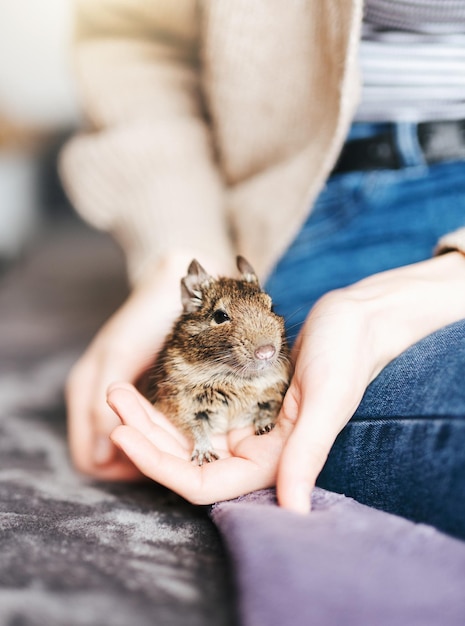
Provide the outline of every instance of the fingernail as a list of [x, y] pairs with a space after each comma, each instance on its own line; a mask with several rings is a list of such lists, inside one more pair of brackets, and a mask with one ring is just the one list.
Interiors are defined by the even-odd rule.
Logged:
[[113, 445], [109, 438], [104, 436], [98, 436], [95, 443], [93, 458], [95, 465], [103, 465], [109, 462], [112, 457], [114, 452]]
[[308, 514], [310, 510], [311, 504], [310, 497], [311, 491], [308, 485], [304, 483], [299, 483], [294, 486], [293, 492], [292, 505], [292, 510], [298, 513], [303, 514]]

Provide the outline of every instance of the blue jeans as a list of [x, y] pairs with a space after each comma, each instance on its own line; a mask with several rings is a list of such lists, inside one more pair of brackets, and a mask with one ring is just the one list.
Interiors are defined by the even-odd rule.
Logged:
[[[423, 522], [429, 523], [465, 539], [465, 320], [440, 330], [413, 346], [386, 367], [369, 387], [355, 415], [339, 436], [318, 481], [319, 486], [354, 497], [361, 502]], [[371, 274], [430, 258], [438, 238], [448, 232], [465, 225], [465, 160], [426, 165], [415, 135], [414, 124], [396, 125], [397, 148], [405, 166], [398, 170], [382, 170], [334, 175], [329, 179], [308, 219], [270, 277], [266, 286], [273, 298], [276, 311], [286, 317], [289, 338], [292, 342], [315, 301], [327, 291], [348, 285]], [[357, 125], [352, 132], [363, 132], [364, 128]], [[376, 132], [376, 127], [366, 130], [370, 133]]]

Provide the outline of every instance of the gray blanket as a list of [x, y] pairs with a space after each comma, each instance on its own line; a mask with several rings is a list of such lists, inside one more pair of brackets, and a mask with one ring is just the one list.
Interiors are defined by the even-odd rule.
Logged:
[[299, 626], [309, 624], [317, 626], [457, 626], [465, 624], [465, 544], [431, 529], [366, 507], [340, 495], [316, 490], [313, 515], [300, 517], [277, 508], [272, 489], [207, 509], [194, 507], [155, 484], [102, 484], [80, 476], [70, 465], [66, 444], [65, 412], [62, 391], [67, 371], [99, 326], [126, 296], [122, 258], [109, 239], [68, 220], [47, 230], [27, 256], [2, 275], [0, 295], [0, 626], [102, 626], [189, 625]]
[[228, 566], [219, 537], [205, 510], [193, 507], [154, 484], [130, 485], [97, 483], [78, 474], [70, 465], [66, 444], [65, 415], [62, 390], [67, 371], [104, 319], [113, 311], [126, 294], [122, 259], [110, 240], [70, 221], [47, 230], [30, 252], [1, 276], [0, 289], [0, 626], [65, 626], [226, 625], [235, 624], [233, 595]]

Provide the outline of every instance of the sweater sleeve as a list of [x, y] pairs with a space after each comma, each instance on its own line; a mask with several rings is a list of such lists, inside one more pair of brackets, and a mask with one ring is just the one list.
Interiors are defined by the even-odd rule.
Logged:
[[218, 260], [219, 266], [229, 266], [233, 254], [224, 212], [222, 181], [216, 165], [211, 135], [201, 97], [196, 3], [185, 0], [154, 0], [149, 3], [143, 0], [78, 0], [76, 4], [76, 63], [78, 80], [84, 111], [90, 122], [90, 130], [74, 137], [62, 151], [60, 169], [65, 187], [78, 212], [95, 227], [111, 232], [126, 254], [130, 279], [135, 284], [163, 254], [176, 250], [191, 250]]

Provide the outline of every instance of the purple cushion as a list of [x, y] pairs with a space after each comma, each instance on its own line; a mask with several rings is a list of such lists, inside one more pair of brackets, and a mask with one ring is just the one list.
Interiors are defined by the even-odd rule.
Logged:
[[465, 622], [465, 543], [441, 533], [433, 528], [367, 507], [341, 495], [315, 489], [312, 498], [312, 512], [307, 517], [294, 514], [277, 507], [274, 490], [259, 491], [236, 500], [217, 504], [213, 508], [211, 514], [224, 539], [234, 566], [239, 597], [241, 622], [243, 626], [333, 626], [403, 626], [463, 626]]

